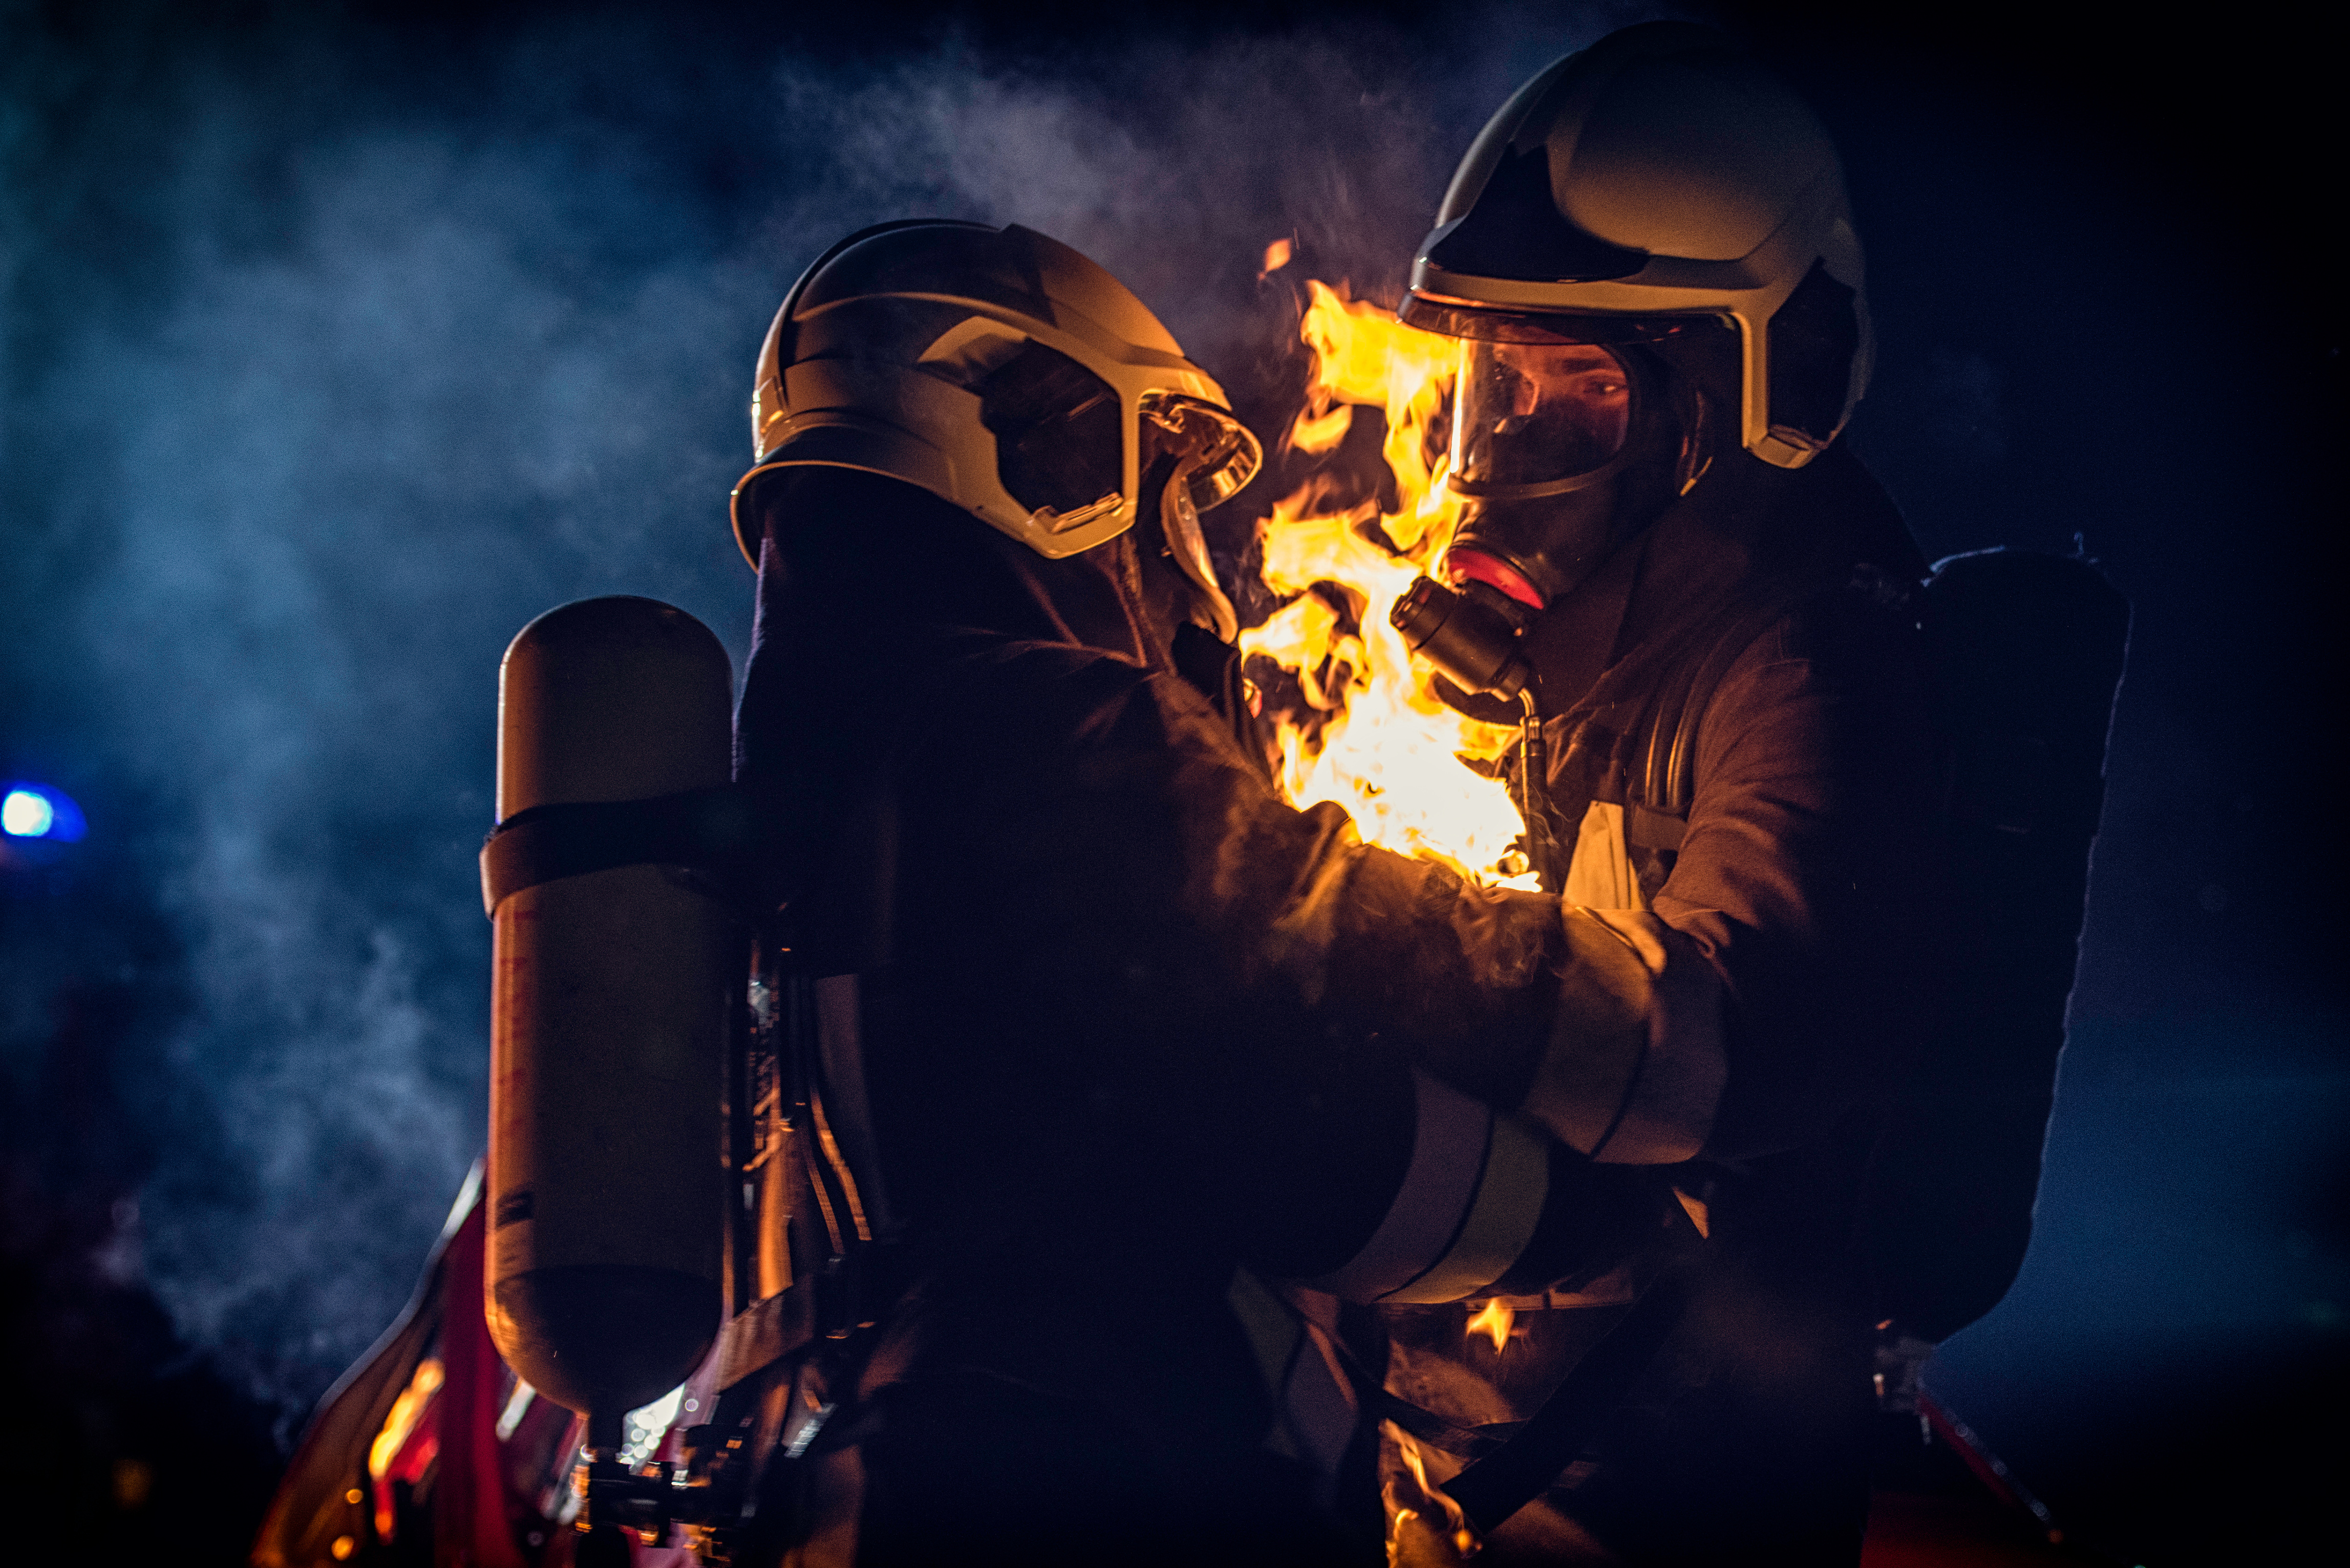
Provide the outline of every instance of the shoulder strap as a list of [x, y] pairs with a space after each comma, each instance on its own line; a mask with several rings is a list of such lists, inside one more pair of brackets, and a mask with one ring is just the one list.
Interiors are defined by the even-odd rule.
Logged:
[[[1686, 639], [1678, 655], [1669, 659], [1646, 717], [1646, 742], [1641, 757], [1638, 816], [1671, 818], [1684, 824], [1694, 800], [1695, 762], [1703, 719], [1713, 694], [1739, 658], [1767, 630], [1803, 600], [1831, 587], [1836, 578], [1814, 571], [1772, 579], [1731, 604], [1722, 614]], [[1659, 848], [1678, 849], [1680, 834], [1662, 822], [1648, 824], [1651, 836], [1637, 840]], [[1654, 843], [1653, 838], [1669, 835], [1670, 844]]]

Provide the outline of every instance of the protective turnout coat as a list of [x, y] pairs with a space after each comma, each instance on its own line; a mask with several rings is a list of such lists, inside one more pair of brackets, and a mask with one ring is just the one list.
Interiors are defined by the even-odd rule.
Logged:
[[897, 1241], [881, 1347], [862, 1376], [820, 1521], [842, 1561], [920, 1563], [985, 1546], [1033, 1561], [1310, 1561], [1328, 1545], [1305, 1504], [1307, 1469], [1268, 1454], [1274, 1411], [1229, 1298], [1237, 1264], [1299, 1280], [1349, 1277], [1361, 1298], [1434, 1276], [1496, 1277], [1544, 1221], [1558, 1232], [1615, 1169], [1582, 1158], [1605, 1135], [1646, 1158], [1692, 1154], [1712, 1123], [1720, 1084], [1717, 987], [1694, 942], [1627, 917], [1611, 925], [1548, 896], [1475, 888], [1440, 867], [1360, 846], [1336, 809], [1290, 810], [1234, 733], [1231, 680], [1191, 642], [1184, 680], [1125, 543], [1047, 563], [908, 485], [829, 470], [769, 504], [756, 637], [739, 714], [740, 775], [777, 832], [775, 888], [796, 963], [811, 974], [859, 976], [865, 1089]]
[[[1728, 1085], [1702, 1158], [1669, 1173], [1706, 1231], [1696, 1303], [1637, 1391], [1550, 1491], [1486, 1541], [1482, 1562], [1856, 1562], [1866, 1512], [1869, 1327], [1878, 1314], [1864, 1249], [1870, 1170], [1887, 1096], [1936, 1023], [1940, 760], [1912, 593], [1925, 569], [1889, 502], [1843, 447], [1792, 474], [1738, 459], [1629, 542], [1529, 633], [1553, 742], [1549, 794], [1560, 834], [1575, 846], [1565, 896], [1591, 907], [1647, 909], [1698, 941], [1729, 985]], [[1357, 1329], [1367, 1356], [1384, 1356], [1389, 1389], [1459, 1427], [1503, 1437], [1534, 1412], [1682, 1242], [1665, 1238], [1600, 1279], [1520, 1282], [1497, 1293], [1510, 1325], [1502, 1345], [1469, 1328], [1470, 1307], [1390, 1306]], [[1414, 1506], [1440, 1528], [1401, 1531], [1403, 1562], [1458, 1560], [1410, 1469], [1413, 1457], [1440, 1482], [1461, 1459], [1389, 1429], [1382, 1462], [1391, 1509]], [[1692, 738], [1682, 799], [1659, 799], [1660, 755], [1677, 732]]]

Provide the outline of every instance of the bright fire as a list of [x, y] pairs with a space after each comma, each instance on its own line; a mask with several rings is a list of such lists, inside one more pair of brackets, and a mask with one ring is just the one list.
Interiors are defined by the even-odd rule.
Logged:
[[421, 1361], [410, 1383], [398, 1397], [383, 1426], [371, 1443], [369, 1457], [369, 1476], [380, 1480], [391, 1465], [443, 1381], [443, 1366], [438, 1358], [428, 1357]]
[[1503, 1301], [1496, 1298], [1488, 1301], [1482, 1309], [1469, 1320], [1466, 1328], [1469, 1334], [1482, 1333], [1489, 1337], [1497, 1355], [1504, 1350], [1510, 1335], [1514, 1317], [1514, 1310]]
[[[1398, 1442], [1399, 1456], [1412, 1477], [1423, 1499], [1436, 1502], [1444, 1511], [1451, 1542], [1459, 1555], [1464, 1559], [1477, 1554], [1481, 1545], [1461, 1506], [1430, 1478], [1421, 1451], [1412, 1438], [1391, 1422], [1386, 1428]], [[1399, 1550], [1402, 1528], [1407, 1521], [1420, 1517], [1418, 1510], [1400, 1505], [1391, 1482], [1386, 1493], [1390, 1515], [1389, 1542], [1389, 1563], [1394, 1565], [1403, 1554]]]
[[1415, 665], [1388, 617], [1395, 600], [1437, 561], [1459, 521], [1460, 503], [1444, 484], [1442, 420], [1458, 356], [1454, 341], [1403, 326], [1373, 302], [1353, 300], [1315, 279], [1300, 331], [1315, 359], [1307, 403], [1289, 431], [1288, 445], [1309, 453], [1333, 451], [1346, 438], [1357, 407], [1378, 408], [1387, 420], [1382, 451], [1399, 500], [1395, 512], [1382, 512], [1375, 499], [1336, 507], [1319, 477], [1277, 503], [1263, 527], [1264, 582], [1289, 602], [1263, 625], [1241, 633], [1243, 652], [1265, 655], [1296, 675], [1310, 713], [1274, 713], [1284, 792], [1299, 808], [1334, 800], [1350, 814], [1364, 841], [1442, 862], [1483, 883], [1532, 889], [1536, 880], [1513, 848], [1523, 826], [1503, 784], [1470, 769], [1461, 760], [1498, 758], [1515, 741], [1516, 730], [1468, 720], [1436, 697], [1431, 670]]

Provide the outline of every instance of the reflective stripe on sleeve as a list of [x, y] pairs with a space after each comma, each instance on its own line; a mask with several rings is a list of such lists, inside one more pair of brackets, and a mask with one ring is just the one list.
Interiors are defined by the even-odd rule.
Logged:
[[1568, 952], [1553, 1033], [1523, 1108], [1561, 1140], [1602, 1164], [1675, 1164], [1695, 1157], [1711, 1129], [1727, 1079], [1723, 1022], [1726, 987], [1697, 942], [1649, 912], [1562, 906]]
[[1472, 1207], [1455, 1241], [1441, 1260], [1419, 1279], [1382, 1298], [1387, 1302], [1421, 1304], [1453, 1302], [1471, 1296], [1505, 1273], [1525, 1249], [1540, 1218], [1548, 1189], [1548, 1140], [1518, 1116], [1494, 1117], [1484, 1168]]
[[1592, 911], [1633, 949], [1654, 978], [1648, 1003], [1646, 1048], [1609, 1131], [1588, 1151], [1596, 1163], [1674, 1165], [1696, 1157], [1711, 1130], [1727, 1078], [1723, 1020], [1725, 985], [1693, 940], [1648, 913]]
[[1446, 1257], [1476, 1200], [1495, 1117], [1487, 1106], [1415, 1069], [1416, 1111], [1413, 1153], [1397, 1196], [1373, 1236], [1356, 1257], [1336, 1272], [1309, 1282], [1310, 1287], [1352, 1302], [1369, 1303], [1408, 1285]]
[[1487, 1106], [1416, 1070], [1417, 1116], [1413, 1156], [1389, 1211], [1360, 1254], [1339, 1270], [1311, 1282], [1311, 1287], [1350, 1301], [1430, 1303], [1461, 1300], [1503, 1276], [1523, 1251], [1541, 1215], [1548, 1187], [1548, 1138], [1537, 1125], [1520, 1116], [1494, 1116]]

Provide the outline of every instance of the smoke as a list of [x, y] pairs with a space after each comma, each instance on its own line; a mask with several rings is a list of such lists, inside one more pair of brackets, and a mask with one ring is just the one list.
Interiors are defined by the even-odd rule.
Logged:
[[[572, 6], [388, 25], [359, 0], [128, 0], [105, 7], [0, 3], [0, 774], [60, 784], [87, 808], [91, 836], [56, 875], [0, 875], [0, 1259], [16, 1285], [32, 1180], [81, 1182], [68, 1233], [109, 1281], [141, 1266], [188, 1346], [294, 1418], [394, 1314], [484, 1129], [488, 943], [473, 858], [491, 815], [495, 660], [515, 629], [556, 602], [611, 591], [671, 599], [744, 649], [751, 587], [724, 523], [756, 340], [792, 276], [834, 239], [879, 219], [931, 214], [1026, 223], [1085, 249], [1132, 285], [1270, 437], [1293, 409], [1296, 279], [1312, 275], [1391, 297], [1457, 155], [1490, 109], [1548, 59], [1653, 7], [1430, 8], [1424, 21], [1117, 25], [1022, 35], [809, 6], [715, 22], [691, 3], [636, 17]], [[2320, 419], [2341, 359], [2323, 312], [2242, 271], [2240, 237], [2282, 222], [2265, 187], [2179, 171], [2272, 166], [2289, 145], [2262, 117], [2084, 96], [2083, 81], [2214, 81], [2216, 33], [2181, 34], [2176, 67], [2132, 73], [2022, 32], [1982, 22], [1913, 55], [1813, 48], [1818, 30], [1761, 28], [1838, 132], [1870, 251], [1879, 376], [1851, 437], [1935, 555], [1998, 542], [2065, 550], [2079, 532], [2137, 605], [2074, 1021], [2031, 1262], [2009, 1303], [1937, 1357], [1933, 1380], [2025, 1474], [2102, 1447], [2157, 1491], [2260, 1509], [2158, 1452], [2168, 1386], [2205, 1376], [2210, 1411], [2250, 1410], [2342, 1361], [2341, 993], [2327, 836], [2298, 801], [2334, 775], [2312, 680], [2339, 663], [2312, 539]], [[84, 1351], [45, 1410], [110, 1409], [102, 1353]], [[2180, 314], [2180, 279], [2236, 278], [2229, 311]], [[2237, 78], [2304, 104], [2265, 56]], [[1274, 239], [1296, 260], [1259, 283]]]
[[188, 1338], [288, 1410], [303, 1407], [390, 1320], [484, 1130], [488, 937], [472, 858], [491, 819], [495, 663], [512, 632], [554, 603], [618, 590], [678, 602], [743, 651], [751, 587], [725, 525], [724, 494], [747, 458], [743, 408], [756, 337], [792, 275], [826, 244], [866, 223], [911, 214], [1025, 223], [1090, 253], [1133, 286], [1209, 367], [1270, 411], [1295, 372], [1290, 285], [1256, 280], [1267, 242], [1294, 237], [1305, 271], [1390, 292], [1475, 124], [1533, 67], [1638, 13], [1596, 7], [1462, 29], [1447, 47], [1382, 26], [1324, 26], [1190, 43], [1143, 36], [1038, 55], [952, 36], [859, 63], [827, 64], [777, 32], [725, 38], [623, 18], [538, 20], [456, 37], [286, 13], [234, 31], [156, 9], [122, 11], [101, 37], [73, 36], [17, 7], [0, 135], [7, 579], [10, 747], [77, 789], [163, 925], [140, 959], [105, 939], [106, 908], [62, 904], [47, 960], [6, 980], [9, 1069], [21, 1078], [44, 1041], [34, 1023], [66, 967], [103, 962], [158, 997], [115, 1069], [151, 1162], [138, 1211], [147, 1275]]

